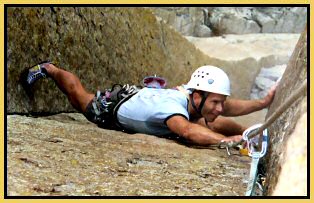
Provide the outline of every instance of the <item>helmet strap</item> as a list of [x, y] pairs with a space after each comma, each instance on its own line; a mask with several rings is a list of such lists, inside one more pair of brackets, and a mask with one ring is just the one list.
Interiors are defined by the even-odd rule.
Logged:
[[193, 91], [192, 96], [191, 103], [193, 108], [197, 113], [201, 115], [201, 114], [198, 110], [195, 104], [193, 96], [194, 92]]
[[199, 106], [199, 112], [201, 113], [202, 110], [208, 95], [210, 94], [207, 92], [202, 92], [202, 98], [201, 102]]
[[203, 92], [201, 93], [202, 99], [200, 104], [198, 108], [196, 106], [193, 98], [193, 94], [196, 92], [194, 91], [193, 90], [191, 102], [192, 106], [196, 112], [200, 115], [201, 115], [201, 112], [202, 110], [208, 95], [210, 94], [207, 92]]

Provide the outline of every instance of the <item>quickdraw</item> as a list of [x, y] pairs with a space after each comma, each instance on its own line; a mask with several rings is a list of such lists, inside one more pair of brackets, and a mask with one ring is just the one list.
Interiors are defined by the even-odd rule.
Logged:
[[228, 155], [230, 156], [231, 154], [229, 149], [233, 147], [234, 143], [235, 142], [230, 141], [232, 142], [227, 142], [223, 140], [218, 144], [218, 148], [221, 149], [226, 149]]
[[252, 159], [250, 173], [248, 185], [247, 190], [245, 195], [248, 196], [253, 196], [255, 193], [255, 188], [256, 184], [262, 191], [262, 187], [257, 183], [258, 173], [257, 175], [259, 161], [266, 153], [267, 152], [268, 138], [268, 133], [267, 129], [264, 129], [262, 135], [262, 144], [261, 151], [257, 151], [256, 147], [258, 144], [258, 139], [254, 138], [249, 138], [249, 135], [257, 131], [262, 125], [263, 124], [257, 124], [247, 129], [243, 134], [243, 139], [247, 141], [247, 143], [248, 155], [253, 158]]

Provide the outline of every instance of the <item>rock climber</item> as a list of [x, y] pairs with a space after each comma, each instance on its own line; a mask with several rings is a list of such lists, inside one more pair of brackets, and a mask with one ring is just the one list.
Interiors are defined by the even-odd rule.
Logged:
[[[199, 67], [192, 75], [190, 80], [187, 84], [170, 89], [164, 88], [165, 82], [162, 78], [158, 78], [155, 88], [148, 87], [140, 88], [137, 86], [123, 85], [115, 85], [111, 88], [103, 92], [98, 91], [94, 94], [86, 91], [77, 76], [67, 71], [56, 66], [53, 63], [49, 62], [43, 62], [28, 69], [21, 74], [24, 88], [30, 88], [38, 79], [48, 77], [54, 80], [58, 87], [67, 97], [72, 106], [80, 112], [90, 121], [103, 128], [121, 130], [132, 133], [142, 133], [160, 136], [169, 135], [176, 135], [190, 143], [200, 145], [209, 145], [232, 141], [237, 142], [241, 140], [242, 134], [246, 127], [236, 123], [231, 119], [226, 117], [245, 115], [262, 109], [268, 107], [271, 103], [275, 94], [275, 88], [270, 89], [268, 93], [264, 98], [256, 100], [244, 100], [229, 98], [230, 94], [230, 82], [226, 73], [221, 69], [217, 67], [209, 65]], [[150, 78], [146, 78], [146, 82], [149, 83]]]

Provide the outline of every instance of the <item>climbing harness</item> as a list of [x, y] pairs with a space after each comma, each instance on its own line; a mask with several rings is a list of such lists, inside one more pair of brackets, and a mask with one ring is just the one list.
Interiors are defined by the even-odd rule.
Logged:
[[251, 166], [248, 185], [247, 190], [245, 195], [247, 196], [251, 196], [255, 195], [255, 190], [256, 184], [259, 188], [259, 189], [263, 191], [262, 187], [257, 181], [258, 178], [262, 178], [258, 172], [258, 166], [260, 158], [261, 158], [266, 154], [268, 142], [268, 133], [267, 129], [264, 129], [262, 135], [262, 144], [261, 151], [257, 151], [256, 147], [258, 144], [258, 139], [256, 139], [256, 137], [252, 138], [248, 138], [249, 135], [257, 130], [262, 126], [261, 124], [257, 124], [247, 129], [243, 134], [244, 139], [247, 141], [247, 146], [250, 158], [251, 156], [252, 158]]
[[[123, 86], [119, 84], [115, 84], [111, 89], [107, 89], [103, 92], [99, 91], [98, 90], [91, 104], [94, 115], [90, 120], [95, 123], [100, 127], [107, 128], [111, 128], [115, 129], [118, 128], [122, 129], [122, 127], [118, 121], [117, 116], [117, 112], [120, 106], [138, 92], [142, 87], [138, 86], [132, 85], [127, 84]], [[150, 88], [165, 88], [167, 83], [165, 79], [161, 77], [156, 76], [148, 76], [143, 79], [144, 86]]]
[[126, 101], [130, 98], [140, 90], [140, 89], [141, 88], [134, 85], [130, 86], [132, 85], [127, 84], [123, 86], [119, 84], [115, 84], [111, 89], [108, 89], [103, 92], [97, 91], [97, 92], [92, 102], [92, 105], [95, 116], [92, 120], [100, 127], [108, 128], [115, 128], [115, 126], [119, 126], [116, 118], [116, 114], [118, 109], [121, 105], [122, 103]]

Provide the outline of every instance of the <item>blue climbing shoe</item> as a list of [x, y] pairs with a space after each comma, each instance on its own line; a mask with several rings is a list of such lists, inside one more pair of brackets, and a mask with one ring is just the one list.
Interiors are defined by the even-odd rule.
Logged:
[[24, 75], [26, 84], [31, 85], [35, 82], [41, 78], [46, 78], [47, 76], [47, 71], [44, 67], [44, 64], [51, 63], [50, 61], [45, 61], [33, 66], [26, 71], [24, 72], [25, 76]]

